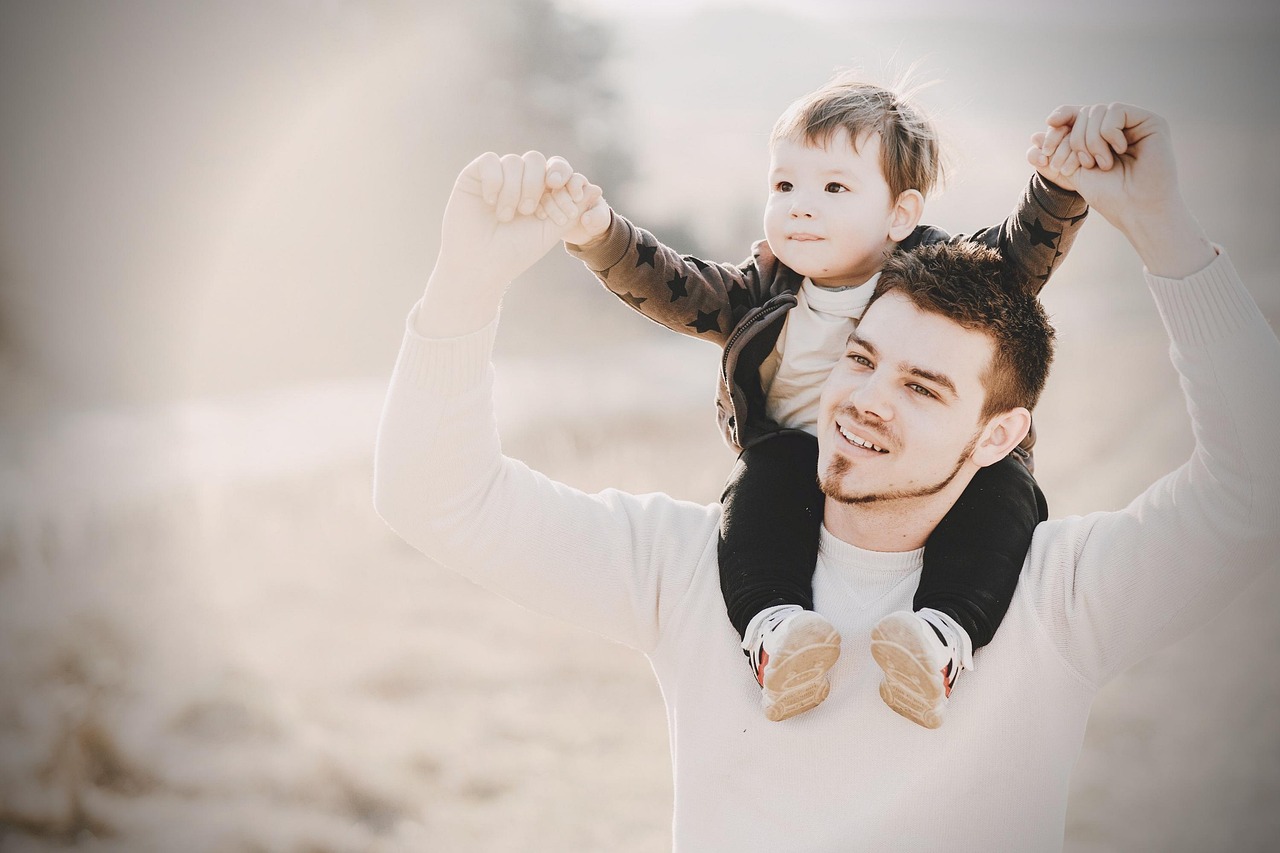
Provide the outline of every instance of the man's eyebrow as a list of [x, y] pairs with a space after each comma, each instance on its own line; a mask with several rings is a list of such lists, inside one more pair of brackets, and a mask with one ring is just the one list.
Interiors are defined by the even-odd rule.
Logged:
[[[947, 375], [912, 365], [905, 365], [905, 371], [909, 374], [927, 380], [944, 389], [954, 396], [958, 396], [955, 384]], [[869, 341], [862, 338], [854, 331], [849, 336], [846, 343], [846, 347], [855, 345], [869, 353], [873, 357], [879, 357], [875, 346]]]
[[908, 366], [907, 372], [914, 376], [918, 376], [931, 382], [946, 390], [953, 396], [958, 396], [956, 390], [954, 383], [945, 375], [914, 366]]
[[846, 348], [852, 345], [856, 345], [865, 350], [874, 357], [878, 357], [878, 352], [872, 343], [860, 337], [856, 331], [851, 332], [846, 342]]

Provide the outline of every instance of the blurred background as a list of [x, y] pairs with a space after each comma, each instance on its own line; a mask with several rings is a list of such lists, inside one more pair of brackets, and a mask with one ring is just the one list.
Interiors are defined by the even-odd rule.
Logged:
[[[100, 2], [0, 2], [0, 849], [136, 851], [669, 850], [670, 770], [661, 700], [642, 657], [489, 596], [407, 549], [374, 515], [369, 500], [373, 431], [405, 318], [432, 265], [444, 203], [456, 172], [481, 150], [558, 152], [603, 186], [611, 203], [676, 248], [734, 262], [760, 237], [769, 128], [788, 103], [845, 67], [887, 83], [913, 65], [949, 152], [950, 178], [925, 220], [957, 233], [1002, 220], [1027, 179], [1026, 140], [1056, 104], [1124, 100], [1163, 112], [1173, 127], [1186, 196], [1211, 235], [1226, 245], [1273, 325], [1280, 316], [1277, 254], [1280, 14], [1262, 0], [1044, 3], [918, 1], [899, 8], [853, 1], [596, 0]], [[1185, 641], [1125, 674], [1101, 693], [1072, 784], [1066, 850], [1271, 851], [1280, 826], [1278, 561], [1226, 613]], [[652, 326], [606, 294], [581, 266], [554, 251], [507, 298], [499, 347], [499, 405], [507, 452], [591, 491], [608, 485], [714, 501], [733, 458], [719, 441], [711, 404], [718, 351]], [[1121, 506], [1187, 455], [1192, 441], [1163, 334], [1131, 251], [1100, 217], [1090, 221], [1044, 297], [1060, 331], [1060, 353], [1038, 416], [1038, 473], [1055, 516]]]

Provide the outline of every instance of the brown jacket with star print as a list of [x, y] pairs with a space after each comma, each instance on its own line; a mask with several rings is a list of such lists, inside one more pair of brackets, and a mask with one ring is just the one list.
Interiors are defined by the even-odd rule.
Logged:
[[[587, 247], [565, 244], [568, 251], [585, 263], [611, 292], [641, 314], [673, 330], [718, 343], [723, 348], [717, 396], [718, 417], [727, 444], [738, 450], [781, 428], [766, 415], [765, 396], [758, 369], [775, 344], [788, 311], [794, 306], [803, 278], [778, 260], [765, 240], [755, 243], [750, 258], [738, 265], [714, 263], [678, 253], [659, 242], [652, 234], [614, 213], [607, 232]], [[973, 241], [998, 250], [1002, 256], [1007, 280], [1038, 294], [1069, 249], [1088, 211], [1083, 198], [1033, 175], [1013, 214], [1000, 225], [954, 237], [933, 226], [920, 226], [898, 246], [901, 251], [940, 241]], [[1019, 457], [1031, 468], [1030, 448], [1034, 442], [1034, 429], [1020, 447]]]

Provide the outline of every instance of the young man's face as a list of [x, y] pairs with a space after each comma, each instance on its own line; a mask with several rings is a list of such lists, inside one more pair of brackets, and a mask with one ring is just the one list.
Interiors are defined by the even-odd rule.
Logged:
[[780, 139], [773, 146], [769, 176], [770, 190], [764, 218], [765, 237], [780, 261], [820, 286], [833, 287], [862, 284], [882, 267], [886, 251], [893, 244], [888, 235], [895, 204], [880, 164], [880, 138], [878, 132], [863, 137], [856, 152], [845, 128], [839, 128], [823, 146], [815, 147], [798, 140]]
[[841, 502], [854, 504], [927, 498], [946, 489], [968, 466], [958, 487], [963, 488], [976, 468], [969, 458], [984, 428], [980, 416], [987, 394], [982, 378], [993, 356], [993, 343], [985, 333], [968, 330], [940, 315], [921, 311], [904, 296], [891, 292], [872, 303], [823, 388], [818, 421], [819, 454], [818, 471], [824, 494]]

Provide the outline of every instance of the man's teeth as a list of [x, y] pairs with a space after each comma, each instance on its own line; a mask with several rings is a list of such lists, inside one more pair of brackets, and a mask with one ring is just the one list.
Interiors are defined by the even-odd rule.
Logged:
[[848, 432], [842, 426], [839, 429], [843, 437], [853, 444], [862, 447], [878, 452], [883, 453], [888, 452], [880, 447]]

